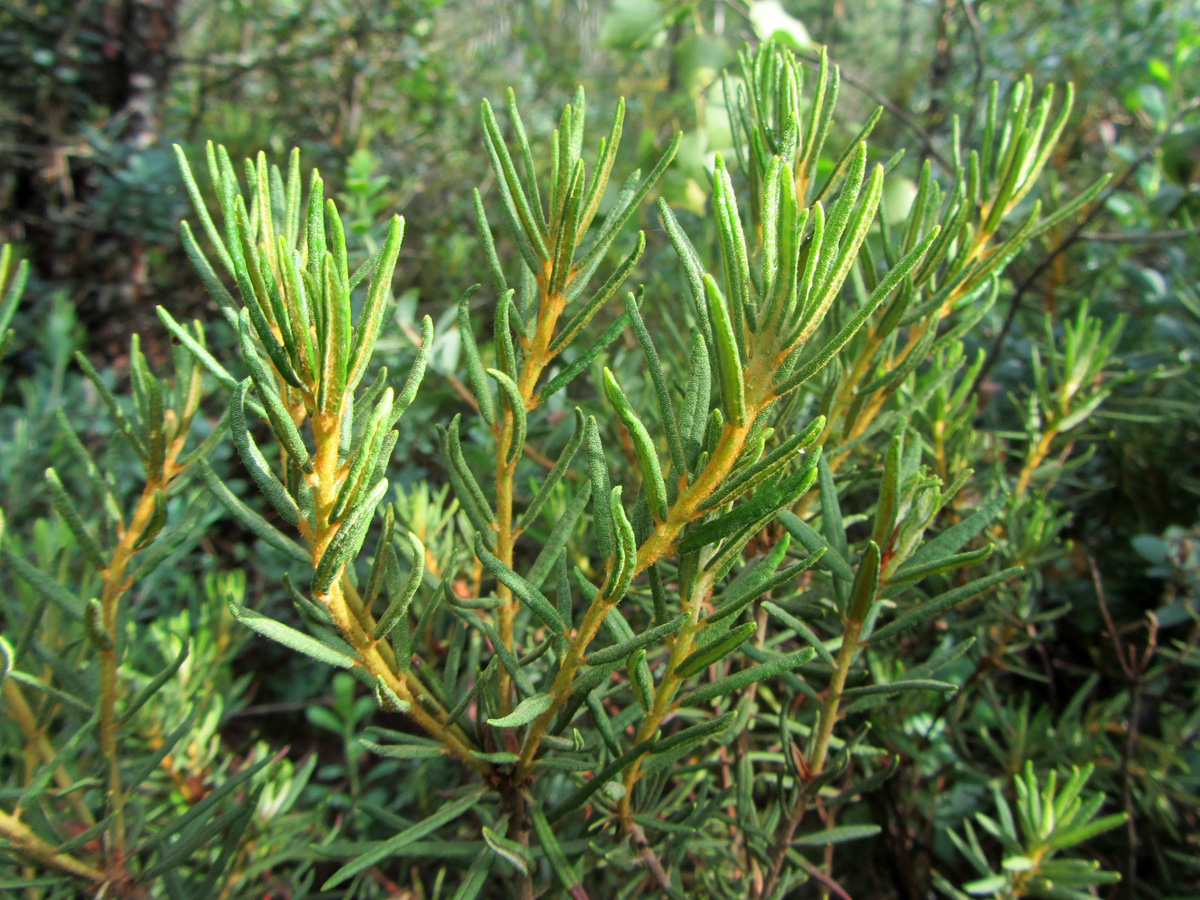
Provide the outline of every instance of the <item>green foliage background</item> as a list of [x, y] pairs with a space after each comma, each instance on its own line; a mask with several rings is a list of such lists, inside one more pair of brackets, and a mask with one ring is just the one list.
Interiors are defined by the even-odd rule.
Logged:
[[[3, 547], [86, 599], [102, 589], [43, 472], [53, 466], [74, 496], [88, 496], [88, 525], [106, 541], [119, 533], [82, 469], [72, 432], [97, 462], [113, 506], [132, 509], [145, 477], [73, 354], [82, 351], [118, 395], [139, 391], [139, 368], [191, 370], [153, 310], [209, 320], [208, 347], [223, 361], [237, 352], [237, 328], [224, 328], [180, 247], [177, 221], [192, 215], [170, 144], [196, 163], [211, 138], [238, 160], [262, 150], [281, 164], [293, 146], [322, 171], [346, 221], [352, 268], [385, 245], [390, 215], [403, 212], [407, 231], [376, 355], [393, 371], [409, 371], [427, 314], [435, 326], [423, 388], [403, 418], [390, 472], [397, 518], [440, 560], [460, 528], [438, 432], [473, 394], [457, 299], [471, 283], [493, 283], [470, 192], [477, 187], [494, 224], [502, 220], [499, 189], [480, 133], [478, 102], [514, 88], [531, 141], [542, 147], [578, 84], [586, 88], [590, 148], [622, 96], [626, 111], [619, 175], [650, 170], [679, 131], [680, 149], [656, 187], [710, 267], [722, 256], [712, 199], [715, 153], [733, 160], [734, 124], [720, 75], [744, 44], [773, 37], [815, 66], [821, 44], [844, 70], [837, 115], [816, 175], [823, 177], [880, 103], [871, 146], [907, 152], [884, 181], [882, 220], [899, 234], [927, 160], [938, 178], [952, 171], [954, 114], [968, 145], [982, 133], [989, 84], [1075, 85], [1074, 108], [1031, 201], [1055, 210], [1111, 172], [1097, 200], [1038, 235], [1007, 267], [994, 305], [964, 337], [965, 354], [943, 362], [970, 375], [952, 439], [938, 446], [933, 421], [912, 420], [947, 484], [968, 465], [981, 474], [956, 509], [969, 516], [987, 483], [1014, 495], [989, 532], [997, 562], [1026, 565], [1026, 575], [864, 660], [872, 684], [903, 680], [932, 654], [954, 655], [937, 676], [958, 690], [865, 703], [847, 737], [843, 790], [868, 780], [837, 821], [805, 818], [792, 897], [1069, 896], [1200, 897], [1200, 651], [1200, 379], [1200, 239], [1200, 9], [1195, 2], [1066, 3], [873, 0], [685, 3], [655, 0], [283, 2], [83, 3], [0, 4], [0, 234], [30, 266], [23, 303], [0, 309], [0, 330], [14, 329], [0, 365], [0, 500]], [[459, 823], [341, 889], [319, 889], [345, 860], [446, 807], [444, 791], [464, 781], [454, 760], [371, 751], [408, 726], [356, 683], [235, 624], [225, 600], [297, 624], [305, 620], [282, 583], [289, 560], [231, 519], [191, 475], [168, 491], [163, 559], [131, 588], [119, 627], [133, 693], [169, 669], [167, 684], [129, 721], [130, 761], [149, 760], [130, 830], [181, 817], [209, 797], [220, 828], [166, 831], [145, 858], [166, 896], [198, 896], [220, 872], [219, 896], [460, 897], [479, 854], [499, 856], [482, 896], [508, 897], [522, 852]], [[89, 695], [89, 638], [5, 557], [0, 573], [0, 630], [18, 651], [21, 672], [67, 694]], [[784, 789], [759, 777], [736, 796], [722, 794], [708, 832], [691, 846], [676, 836], [694, 824], [681, 792], [656, 843], [672, 871], [730, 879], [686, 882], [698, 897], [757, 883], [720, 827], [766, 811]], [[27, 683], [50, 753], [36, 750], [8, 700], [0, 730], [0, 810], [19, 808], [38, 779], [73, 797], [55, 754], [94, 760], [97, 748], [64, 746], [89, 713]], [[656, 210], [637, 214], [648, 243], [627, 284], [646, 286], [643, 315], [668, 368], [686, 369], [689, 340], [660, 296], [684, 297], [688, 286]], [[1082, 882], [1072, 895], [1029, 876], [1057, 839], [1030, 798], [1062, 799], [1058, 786], [1104, 800], [1094, 815], [1111, 829], [1079, 832], [1061, 847], [1122, 877], [1116, 885]], [[660, 888], [634, 846], [567, 821], [560, 840], [598, 896], [653, 896]], [[850, 548], [867, 553], [887, 440], [850, 460], [840, 499]], [[607, 447], [626, 441], [594, 363], [571, 402], [553, 397], [530, 437], [558, 449], [570, 438], [574, 402], [601, 416]], [[612, 344], [606, 363], [655, 436], [662, 428], [633, 330]], [[31, 804], [30, 825], [44, 837], [97, 853], [94, 817], [67, 801]], [[1071, 402], [1058, 411], [1062, 347], [1110, 338]], [[76, 889], [13, 858], [0, 861], [2, 890], [65, 898]], [[228, 439], [204, 447], [217, 474], [268, 516]], [[569, 504], [566, 490], [553, 494], [519, 557], [524, 572]], [[222, 429], [227, 395], [210, 385], [196, 412], [193, 448]], [[493, 464], [487, 429], [467, 418], [460, 434], [467, 468], [486, 472]], [[723, 747], [725, 788], [747, 777], [750, 745]], [[588, 518], [568, 538], [573, 559], [589, 555]], [[499, 258], [518, 260], [518, 240], [497, 228]], [[1068, 413], [1093, 400], [1101, 406], [1059, 429]], [[615, 268], [632, 238], [624, 233], [607, 264]], [[241, 844], [219, 841], [234, 824], [246, 829]], [[433, 638], [427, 652], [444, 661], [448, 648]], [[754, 752], [788, 752], [762, 738]], [[594, 339], [615, 315], [588, 327]], [[815, 415], [816, 398], [792, 417]]]

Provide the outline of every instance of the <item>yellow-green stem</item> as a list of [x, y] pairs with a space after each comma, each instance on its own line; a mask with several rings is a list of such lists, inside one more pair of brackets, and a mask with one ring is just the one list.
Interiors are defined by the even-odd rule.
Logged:
[[[684, 603], [683, 612], [689, 617], [671, 644], [669, 658], [665, 672], [655, 691], [653, 706], [641, 722], [634, 743], [639, 743], [652, 737], [672, 710], [676, 692], [682, 679], [674, 672], [692, 651], [695, 638], [701, 629], [699, 614], [701, 604], [711, 590], [713, 582], [712, 574], [706, 574], [694, 584], [691, 596]], [[627, 832], [632, 825], [632, 790], [640, 776], [641, 756], [628, 765], [623, 774], [625, 793], [620, 803], [619, 813], [622, 826]]]
[[[162, 426], [174, 434], [165, 451], [162, 472], [156, 477], [148, 479], [130, 521], [121, 533], [108, 565], [101, 573], [103, 587], [100, 598], [101, 626], [107, 639], [107, 647], [99, 651], [100, 673], [100, 746], [108, 771], [106, 794], [107, 805], [112, 815], [112, 823], [106, 836], [106, 864], [111, 874], [121, 872], [124, 866], [125, 844], [124, 799], [120, 779], [118, 739], [119, 728], [116, 715], [116, 705], [119, 693], [117, 648], [119, 640], [117, 631], [121, 599], [131, 585], [126, 569], [151, 521], [157, 504], [156, 498], [160, 492], [165, 493], [171, 480], [181, 469], [175, 464], [187, 439], [190, 416], [185, 413], [182, 423], [176, 427], [175, 417], [168, 413]], [[196, 394], [196, 381], [194, 377], [191, 394]]]
[[97, 887], [104, 883], [107, 879], [105, 874], [97, 868], [90, 866], [67, 854], [58, 853], [54, 847], [40, 838], [26, 826], [13, 816], [0, 810], [0, 833], [9, 843], [12, 851], [21, 856], [35, 862], [41, 866], [59, 871], [90, 882]]
[[846, 622], [842, 644], [836, 659], [836, 665], [821, 710], [818, 734], [810, 755], [809, 764], [811, 774], [814, 778], [821, 773], [827, 760], [829, 746], [837, 719], [843, 692], [850, 668], [858, 649], [858, 640], [862, 626], [862, 621], [858, 619], [851, 619]]
[[583, 662], [586, 649], [594, 637], [615, 601], [608, 599], [603, 589], [585, 614], [584, 618], [570, 639], [568, 649], [549, 692], [553, 700], [552, 706], [538, 717], [530, 727], [523, 745], [515, 776], [518, 782], [531, 773], [534, 766], [534, 757], [549, 727], [572, 694], [571, 688], [575, 675]]
[[[562, 296], [549, 294], [547, 286], [550, 272], [548, 263], [546, 269], [538, 276], [539, 305], [535, 331], [532, 337], [522, 339], [524, 362], [516, 383], [525, 415], [539, 403], [534, 389], [545, 368], [555, 356], [549, 350], [557, 322], [565, 306]], [[513, 567], [515, 542], [518, 534], [514, 526], [513, 504], [515, 471], [523, 448], [509, 462], [514, 434], [514, 411], [505, 403], [493, 429], [496, 445], [496, 522], [497, 538], [496, 555], [509, 569]], [[520, 604], [507, 586], [501, 584], [496, 587], [497, 596], [504, 603], [498, 610], [497, 623], [499, 637], [507, 650], [513, 651], [515, 646], [513, 626]], [[498, 675], [498, 691], [501, 713], [505, 714], [512, 709], [512, 683], [510, 674], [502, 667]]]
[[[863, 623], [861, 619], [851, 618], [846, 621], [842, 644], [835, 662], [835, 666], [820, 713], [817, 735], [807, 762], [809, 780], [818, 778], [826, 764], [833, 731], [838, 718], [840, 703], [847, 678], [858, 649], [858, 640]], [[760, 897], [772, 896], [779, 879], [784, 856], [805, 813], [811, 798], [807, 787], [802, 785], [795, 805], [791, 811], [774, 849], [772, 869]]]
[[[326, 608], [341, 635], [356, 652], [360, 663], [372, 676], [380, 678], [399, 699], [409, 705], [407, 713], [414, 721], [468, 767], [483, 774], [490, 773], [490, 766], [472, 755], [473, 744], [460, 728], [445, 725], [445, 712], [414, 675], [396, 672], [394, 654], [380, 644], [363, 624], [370, 619], [356, 591], [351, 587], [349, 599], [343, 585], [343, 578], [337, 577], [325, 594], [318, 594], [313, 598]], [[339, 457], [341, 416], [317, 413], [312, 422], [316, 451], [310, 483], [313, 487], [315, 514], [309, 539], [312, 563], [315, 568], [340, 526], [330, 524], [330, 514], [345, 476]]]
[[[737, 426], [727, 423], [715, 451], [697, 480], [682, 490], [669, 511], [665, 522], [657, 523], [654, 531], [639, 549], [635, 577], [669, 553], [682, 529], [697, 516], [700, 504], [718, 488], [742, 452], [749, 429], [749, 424]], [[621, 599], [607, 597], [607, 583], [590, 605], [579, 627], [570, 638], [568, 648], [551, 687], [552, 706], [535, 720], [526, 736], [518, 772], [527, 776], [532, 770], [541, 741], [558, 712], [570, 697], [575, 676], [585, 659], [586, 650], [613, 604]], [[649, 733], [653, 733], [667, 713], [675, 682], [668, 693], [663, 688], [671, 678], [670, 673], [659, 686], [653, 708], [661, 712]], [[750, 423], [767, 401], [755, 402], [747, 412], [745, 422]], [[673, 648], [683, 641], [690, 645], [690, 637], [684, 637], [690, 626], [686, 624], [671, 642]], [[653, 716], [653, 711], [643, 724]]]
[[[9, 678], [4, 681], [4, 695], [9, 707], [9, 714], [21, 729], [25, 737], [27, 744], [43, 764], [53, 764], [57, 754], [42, 730], [16, 679]], [[80, 792], [75, 789], [66, 794], [76, 814], [87, 825], [94, 825], [94, 817], [84, 802]], [[55, 767], [54, 776], [55, 780], [61, 790], [68, 791], [76, 781], [66, 769], [65, 765], [60, 763]], [[18, 816], [21, 810], [15, 810]]]
[[1047, 429], [1040, 437], [1035, 445], [1028, 454], [1019, 474], [1014, 494], [1014, 500], [1018, 500], [1025, 495], [1035, 471], [1042, 463], [1050, 451], [1052, 442], [1057, 433], [1055, 429]]

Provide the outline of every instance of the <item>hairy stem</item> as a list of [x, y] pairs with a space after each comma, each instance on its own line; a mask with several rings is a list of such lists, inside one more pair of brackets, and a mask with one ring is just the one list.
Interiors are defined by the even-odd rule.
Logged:
[[[681, 492], [669, 511], [666, 521], [657, 524], [654, 533], [639, 547], [636, 573], [640, 574], [671, 551], [681, 530], [698, 515], [698, 508], [721, 484], [743, 450], [750, 426], [726, 424], [716, 449], [705, 468], [695, 482]], [[620, 598], [608, 596], [606, 583], [589, 607], [580, 625], [569, 638], [568, 647], [549, 692], [553, 700], [551, 707], [536, 719], [528, 732], [521, 754], [518, 775], [523, 777], [531, 773], [541, 741], [561, 709], [572, 696], [575, 676], [585, 660], [587, 647], [594, 638], [608, 612]], [[670, 673], [689, 652], [696, 631], [694, 610], [692, 618], [671, 641], [673, 662], [657, 690], [653, 711], [643, 722], [643, 731], [653, 718], [653, 726], [643, 735], [639, 733], [638, 741], [645, 739], [657, 729], [669, 711], [669, 705], [678, 681]], [[766, 401], [757, 404], [747, 412], [746, 422], [751, 423]], [[682, 645], [688, 647], [675, 659], [675, 650]], [[710, 582], [699, 599], [701, 600], [712, 586]]]
[[[549, 350], [558, 320], [565, 306], [562, 296], [549, 293], [550, 268], [548, 263], [537, 279], [539, 298], [538, 313], [535, 331], [532, 337], [520, 339], [525, 358], [516, 383], [526, 415], [538, 404], [535, 387], [543, 371], [556, 355]], [[515, 541], [518, 535], [514, 525], [513, 505], [515, 473], [521, 453], [508, 460], [512, 447], [515, 412], [505, 403], [501, 403], [502, 412], [493, 429], [497, 447], [495, 476], [496, 486], [496, 518], [497, 540], [496, 556], [509, 568], [513, 567]], [[500, 584], [496, 589], [498, 598], [505, 604], [498, 610], [498, 633], [507, 650], [513, 651], [515, 642], [513, 626], [520, 604], [507, 586]], [[512, 709], [512, 686], [510, 674], [502, 666], [497, 677], [501, 714], [506, 714]]]
[[[337, 577], [325, 594], [315, 594], [314, 599], [326, 608], [339, 632], [356, 652], [360, 665], [373, 676], [380, 679], [408, 708], [405, 712], [425, 731], [440, 742], [467, 767], [482, 774], [490, 773], [490, 766], [472, 755], [473, 744], [462, 729], [445, 725], [446, 712], [413, 674], [396, 672], [394, 654], [389, 647], [374, 639], [370, 615], [364, 608], [356, 590], [342, 577]], [[310, 483], [313, 487], [315, 512], [308, 539], [313, 567], [317, 566], [341, 524], [330, 522], [330, 515], [346, 473], [339, 457], [342, 416], [330, 414], [317, 414], [311, 419], [316, 449]]]

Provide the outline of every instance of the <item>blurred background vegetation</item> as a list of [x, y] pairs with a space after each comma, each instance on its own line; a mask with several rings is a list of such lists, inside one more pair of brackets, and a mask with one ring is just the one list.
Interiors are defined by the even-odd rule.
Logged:
[[[626, 133], [647, 162], [680, 130], [686, 137], [661, 190], [694, 235], [706, 207], [713, 156], [733, 145], [719, 74], [743, 44], [775, 36], [815, 63], [821, 44], [844, 71], [835, 146], [843, 145], [878, 104], [885, 107], [874, 142], [908, 151], [887, 184], [888, 218], [903, 220], [923, 160], [945, 168], [958, 112], [963, 133], [976, 134], [990, 82], [1075, 83], [1075, 110], [1046, 176], [1048, 198], [1070, 198], [1106, 171], [1115, 175], [1096, 203], [1043, 236], [1012, 265], [1000, 301], [970, 340], [989, 354], [977, 387], [984, 458], [1002, 459], [1025, 414], [1013, 398], [1032, 382], [1031, 349], [1043, 343], [1044, 321], [1067, 322], [1084, 300], [1106, 322], [1129, 315], [1117, 354], [1124, 369], [1104, 413], [1071, 436], [1079, 462], [1052, 487], [1061, 542], [1032, 588], [1041, 614], [1015, 618], [971, 678], [985, 683], [950, 721], [956, 730], [982, 729], [982, 743], [948, 735], [931, 747], [928, 735], [899, 750], [920, 763], [871, 797], [876, 820], [886, 825], [854, 897], [930, 897], [935, 871], [956, 872], [941, 831], [988, 803], [964, 770], [1015, 774], [1030, 758], [1042, 766], [1095, 761], [1097, 785], [1131, 815], [1129, 828], [1106, 836], [1098, 854], [1125, 878], [1109, 897], [1200, 897], [1200, 678], [1195, 650], [1200, 592], [1200, 247], [1193, 223], [1200, 218], [1200, 3], [1159, 0], [698, 0], [0, 0], [0, 238], [32, 262], [32, 276], [9, 355], [0, 363], [0, 499], [15, 534], [25, 513], [47, 506], [40, 471], [66, 453], [54, 422], [54, 410], [69, 406], [76, 429], [102, 443], [109, 425], [70, 359], [78, 348], [126, 379], [128, 336], [140, 331], [153, 362], [170, 356], [153, 307], [161, 303], [182, 319], [210, 306], [180, 248], [177, 229], [187, 201], [169, 148], [178, 141], [194, 160], [210, 138], [245, 156], [264, 148], [278, 159], [293, 145], [333, 183], [360, 257], [374, 250], [387, 215], [400, 210], [409, 221], [397, 285], [401, 311], [387, 336], [395, 354], [410, 354], [415, 321], [428, 312], [438, 324], [439, 345], [395, 464], [444, 483], [428, 422], [448, 420], [456, 408], [454, 302], [464, 287], [487, 278], [469, 193], [473, 186], [495, 201], [478, 125], [478, 102], [514, 87], [534, 140], [546, 136], [578, 83], [601, 120], [619, 95], [627, 99]], [[311, 668], [258, 643], [247, 661], [213, 618], [211, 667], [225, 698], [200, 738], [241, 750], [260, 737], [297, 760], [319, 759], [303, 808], [340, 811], [375, 790], [381, 804], [390, 763], [363, 770], [349, 740], [363, 716], [347, 678], [333, 697]], [[159, 576], [138, 587], [137, 614], [148, 619], [207, 603], [204, 577], [246, 566], [255, 606], [279, 573], [266, 571], [249, 536], [227, 528], [178, 563], [196, 579], [168, 584]], [[660, 223], [646, 214], [649, 246], [637, 274], [651, 298], [678, 285]], [[52, 561], [57, 539], [44, 523], [21, 537], [33, 557]], [[208, 778], [206, 753], [197, 750], [189, 777]], [[295, 825], [324, 835], [329, 820]], [[973, 703], [992, 710], [983, 728]]]

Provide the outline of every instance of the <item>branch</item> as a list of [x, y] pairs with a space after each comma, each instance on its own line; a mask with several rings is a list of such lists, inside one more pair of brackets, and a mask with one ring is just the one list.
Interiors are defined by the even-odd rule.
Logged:
[[1039, 263], [1018, 285], [1013, 295], [1004, 321], [975, 380], [972, 390], [977, 391], [995, 363], [1014, 321], [1024, 297], [1061, 254], [1082, 238], [1085, 231], [1105, 207], [1107, 201], [1129, 181], [1139, 167], [1155, 153], [1160, 145], [1172, 132], [1172, 128], [1190, 112], [1200, 107], [1200, 98], [1196, 98], [1180, 109], [1164, 129], [1157, 134], [1137, 157], [1129, 163], [1119, 177], [1101, 194], [1093, 200], [1089, 211], [1084, 217]]
[[1184, 228], [1170, 230], [1142, 232], [1114, 233], [1081, 231], [1079, 235], [1079, 239], [1092, 242], [1115, 243], [1147, 243], [1180, 240], [1200, 234], [1200, 230]]

